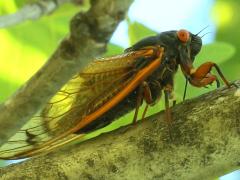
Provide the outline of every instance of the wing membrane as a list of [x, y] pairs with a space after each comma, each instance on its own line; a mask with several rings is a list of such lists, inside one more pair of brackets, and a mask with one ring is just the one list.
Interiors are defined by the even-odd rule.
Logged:
[[99, 59], [91, 63], [80, 73], [76, 75], [51, 99], [40, 113], [29, 121], [22, 129], [5, 144], [0, 149], [0, 158], [5, 159], [16, 159], [28, 157], [43, 152], [47, 152], [54, 148], [83, 136], [83, 135], [74, 134], [76, 128], [75, 127], [81, 120], [95, 112], [123, 89], [136, 75], [135, 65], [140, 57], [149, 57], [153, 56], [154, 52], [152, 49], [144, 49], [137, 51], [129, 52], [122, 55], [112, 57], [103, 59]]

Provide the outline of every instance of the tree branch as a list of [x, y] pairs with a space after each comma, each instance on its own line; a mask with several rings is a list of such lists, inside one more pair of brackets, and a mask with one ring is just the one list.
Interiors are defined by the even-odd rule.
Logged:
[[236, 93], [236, 88], [227, 89], [222, 88], [190, 100], [185, 101], [173, 107], [173, 121], [170, 138], [168, 128], [165, 121], [163, 112], [152, 116], [134, 126], [127, 126], [87, 141], [83, 143], [67, 146], [54, 152], [31, 159], [24, 162], [0, 169], [1, 179], [64, 179], [79, 179], [83, 180], [96, 179], [155, 179], [213, 179], [236, 169], [240, 167], [240, 96]]
[[4, 28], [15, 25], [27, 20], [34, 20], [39, 18], [45, 15], [47, 15], [51, 13], [56, 10], [59, 6], [65, 3], [73, 1], [74, 0], [40, 0], [40, 1], [30, 4], [26, 5], [18, 11], [15, 13], [9, 15], [1, 16], [0, 17], [0, 28]]
[[124, 17], [127, 10], [132, 1], [133, 0], [123, 0], [119, 1], [105, 0], [91, 0], [91, 8], [85, 13], [78, 13], [72, 18], [70, 26], [70, 35], [64, 39], [45, 65], [23, 86], [8, 100], [0, 106], [0, 145], [7, 141], [12, 136], [25, 124], [27, 120], [31, 118], [41, 106], [45, 104], [69, 79], [93, 59], [100, 55], [105, 51], [106, 45], [117, 25]]

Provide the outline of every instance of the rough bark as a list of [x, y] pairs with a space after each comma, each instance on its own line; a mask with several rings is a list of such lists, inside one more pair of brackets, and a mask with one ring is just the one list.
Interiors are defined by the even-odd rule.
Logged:
[[67, 146], [54, 152], [30, 159], [26, 161], [0, 169], [0, 179], [79, 179], [83, 180], [116, 179], [137, 179], [141, 180], [176, 179], [180, 180], [195, 179], [211, 179], [218, 177], [234, 170], [240, 168], [240, 99], [239, 94], [236, 94], [236, 88], [222, 88], [196, 98], [182, 102], [173, 108], [173, 121], [170, 134], [165, 121], [163, 112], [154, 115], [134, 125], [130, 125], [102, 135], [82, 143]]
[[0, 130], [0, 146], [12, 136], [35, 114], [37, 110], [49, 100], [71, 77], [82, 69], [95, 57], [100, 56], [105, 51], [106, 45], [117, 25], [124, 17], [126, 12], [132, 1], [132, 0], [121, 0], [116, 1], [108, 0], [91, 0], [91, 8], [85, 13], [78, 13], [72, 18], [70, 26], [70, 35], [64, 39], [45, 65], [24, 85], [9, 99], [5, 103], [0, 105], [0, 128], [5, 130]]

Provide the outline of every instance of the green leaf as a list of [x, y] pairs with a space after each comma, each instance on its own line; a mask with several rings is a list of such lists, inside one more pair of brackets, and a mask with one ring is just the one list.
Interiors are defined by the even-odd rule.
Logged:
[[0, 97], [0, 102], [2, 102], [6, 100], [7, 98], [8, 97], [15, 92], [15, 90], [21, 85], [19, 84], [18, 84], [5, 78], [0, 77], [0, 87], [5, 87], [1, 89], [0, 94], [1, 94]]
[[54, 50], [58, 45], [61, 39], [65, 37], [69, 32], [68, 28], [70, 19], [78, 10], [74, 5], [70, 4], [65, 4], [65, 5], [49, 16], [43, 17], [34, 21], [23, 22], [23, 23], [11, 27], [6, 30], [2, 30], [0, 33], [0, 37], [1, 41], [0, 46], [1, 52], [0, 59], [1, 63], [0, 70], [0, 83], [1, 87], [6, 87], [1, 92], [0, 100], [4, 100], [8, 96], [13, 93], [13, 92], [20, 84], [24, 82], [42, 66], [44, 62]]
[[[31, 3], [35, 2], [32, 0], [15, 0], [15, 3], [18, 8], [20, 8], [25, 5]], [[35, 1], [36, 1], [37, 0], [35, 0]]]
[[130, 45], [134, 45], [133, 44], [147, 36], [149, 36], [156, 35], [158, 33], [152, 30], [140, 23], [136, 22], [129, 22], [128, 20], [128, 32]]
[[107, 45], [107, 52], [103, 55], [106, 57], [115, 55], [123, 53], [124, 50], [125, 49], [120, 46], [110, 43]]
[[15, 12], [17, 9], [17, 8], [15, 4], [15, 2], [7, 0], [3, 1], [5, 0], [1, 1], [0, 2], [0, 15], [4, 15]]
[[55, 12], [49, 16], [45, 16], [35, 21], [28, 21], [12, 27], [8, 29], [12, 36], [16, 38], [17, 41], [22, 43], [23, 44], [28, 45], [32, 47], [40, 50], [44, 53], [47, 54], [51, 54], [53, 51], [57, 46], [61, 39], [68, 34], [68, 32], [69, 22], [72, 17], [78, 10], [74, 5], [69, 4], [65, 4]]
[[232, 45], [228, 43], [224, 42], [213, 42], [215, 43], [208, 44], [203, 46], [201, 52], [197, 56], [195, 62], [195, 66], [204, 63], [202, 62], [210, 61], [214, 62], [218, 64], [222, 63], [226, 61], [232, 57], [235, 53], [236, 52], [236, 48]]

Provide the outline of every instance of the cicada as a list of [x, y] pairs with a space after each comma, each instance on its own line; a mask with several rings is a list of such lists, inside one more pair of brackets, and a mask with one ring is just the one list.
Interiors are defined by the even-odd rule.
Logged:
[[155, 36], [148, 37], [138, 42], [131, 47], [125, 50], [123, 54], [101, 59], [97, 59], [91, 63], [84, 69], [73, 77], [46, 105], [37, 116], [33, 117], [20, 131], [5, 144], [0, 148], [0, 157], [3, 159], [18, 159], [25, 158], [48, 152], [64, 144], [80, 138], [84, 135], [97, 130], [106, 126], [116, 119], [133, 110], [135, 110], [133, 121], [136, 121], [139, 108], [145, 101], [147, 105], [144, 112], [146, 112], [148, 105], [153, 106], [161, 97], [164, 92], [167, 120], [171, 121], [171, 114], [169, 104], [169, 100], [174, 88], [174, 75], [177, 71], [179, 67], [190, 84], [197, 87], [204, 87], [214, 82], [219, 82], [216, 76], [210, 72], [214, 66], [225, 84], [230, 88], [231, 85], [225, 78], [217, 65], [212, 62], [206, 62], [197, 68], [192, 67], [194, 59], [201, 49], [202, 45], [201, 37], [186, 30], [181, 30], [177, 31], [169, 31], [163, 32]]

